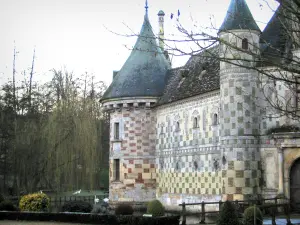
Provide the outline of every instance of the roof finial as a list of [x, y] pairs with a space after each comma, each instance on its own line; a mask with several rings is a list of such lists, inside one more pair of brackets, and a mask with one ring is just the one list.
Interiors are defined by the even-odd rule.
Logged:
[[148, 0], [146, 0], [145, 3], [146, 15], [148, 12]]

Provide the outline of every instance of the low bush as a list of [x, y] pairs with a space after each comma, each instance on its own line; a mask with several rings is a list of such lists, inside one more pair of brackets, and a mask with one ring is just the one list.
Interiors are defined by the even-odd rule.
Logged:
[[72, 201], [65, 203], [62, 207], [62, 212], [76, 212], [89, 213], [91, 212], [93, 208], [91, 204], [87, 202], [81, 201]]
[[93, 208], [91, 212], [92, 213], [96, 214], [103, 213], [101, 214], [106, 214], [110, 213], [110, 208], [108, 204], [109, 203], [103, 203], [101, 204], [94, 204]]
[[161, 202], [158, 200], [153, 200], [149, 202], [147, 206], [147, 214], [153, 214], [151, 215], [155, 217], [158, 216], [164, 216], [165, 213], [165, 209]]
[[8, 200], [5, 200], [1, 202], [0, 205], [0, 211], [17, 211], [17, 207], [14, 206], [12, 202]]
[[236, 209], [233, 203], [228, 201], [226, 201], [222, 206], [220, 210], [220, 213], [216, 224], [219, 225], [239, 225], [241, 224], [238, 218], [238, 214]]
[[125, 203], [124, 204], [120, 204], [116, 206], [115, 210], [115, 214], [118, 215], [132, 215], [134, 211], [132, 205]]
[[48, 196], [46, 194], [42, 193], [36, 193], [32, 194], [24, 195], [21, 199], [19, 203], [19, 207], [21, 211], [36, 211], [43, 212], [47, 211], [50, 204], [50, 200]]
[[254, 223], [254, 210], [255, 212], [256, 220], [256, 224], [258, 225], [262, 225], [263, 223], [263, 215], [260, 209], [256, 206], [249, 206], [244, 212], [244, 224], [247, 225], [253, 225]]

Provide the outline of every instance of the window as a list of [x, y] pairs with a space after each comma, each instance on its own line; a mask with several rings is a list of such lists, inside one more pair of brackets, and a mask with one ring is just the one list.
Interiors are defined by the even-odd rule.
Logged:
[[206, 130], [206, 112], [207, 111], [203, 110], [203, 130]]
[[194, 168], [196, 172], [198, 169], [198, 162], [196, 161], [194, 161]]
[[119, 181], [120, 179], [120, 159], [114, 159], [113, 172], [114, 170], [113, 178], [115, 181]]
[[213, 116], [213, 125], [217, 125], [218, 123], [218, 115], [215, 113]]
[[248, 50], [248, 39], [246, 38], [245, 37], [242, 41], [242, 49], [247, 50]]
[[300, 77], [296, 77], [296, 96], [295, 103], [296, 101], [295, 107], [296, 105], [296, 110], [298, 111], [300, 107], [299, 100], [300, 102]]
[[197, 128], [198, 126], [198, 118], [196, 117], [194, 117], [193, 122], [193, 128]]
[[177, 120], [176, 125], [176, 131], [179, 131], [180, 129], [180, 124]]
[[119, 140], [120, 138], [120, 131], [119, 133], [120, 129], [120, 126], [118, 122], [117, 122], [115, 123], [114, 124], [114, 138], [115, 140]]

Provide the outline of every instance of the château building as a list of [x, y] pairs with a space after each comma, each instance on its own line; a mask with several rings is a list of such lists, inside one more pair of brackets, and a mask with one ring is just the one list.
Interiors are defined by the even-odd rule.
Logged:
[[[159, 44], [149, 22], [147, 5], [142, 27], [134, 47], [129, 57], [119, 72], [114, 72], [114, 78], [101, 100], [104, 108], [110, 115], [110, 201], [115, 202], [125, 201], [144, 202], [155, 198], [161, 200], [165, 206], [177, 205], [183, 202], [217, 201], [222, 200], [241, 200], [259, 196], [272, 197], [282, 194], [294, 201], [299, 200], [300, 168], [300, 133], [292, 132], [271, 134], [267, 132], [273, 128], [288, 124], [297, 125], [297, 121], [292, 121], [285, 117], [273, 117], [273, 109], [269, 107], [260, 86], [262, 74], [250, 67], [259, 66], [267, 70], [271, 68], [268, 64], [254, 65], [253, 55], [248, 52], [258, 51], [262, 57], [268, 57], [274, 46], [292, 53], [294, 58], [299, 56], [300, 50], [284, 45], [285, 41], [280, 34], [281, 22], [275, 14], [262, 32], [256, 23], [247, 5], [245, 0], [231, 0], [227, 14], [217, 36], [224, 41], [210, 50], [224, 57], [234, 57], [235, 49], [228, 50], [228, 46], [237, 46], [245, 51], [239, 51], [243, 59], [249, 59], [249, 66], [239, 66], [239, 59], [234, 64], [207, 56], [206, 51], [191, 57], [183, 67], [172, 69], [167, 54], [163, 51], [164, 25], [164, 11], [159, 11]], [[288, 92], [277, 80], [278, 93]], [[280, 55], [273, 54], [273, 60], [280, 60]]]

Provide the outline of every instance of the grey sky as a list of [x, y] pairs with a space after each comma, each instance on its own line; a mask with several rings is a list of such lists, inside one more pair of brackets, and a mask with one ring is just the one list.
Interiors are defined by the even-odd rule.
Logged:
[[[113, 70], [119, 70], [124, 63], [130, 53], [124, 45], [131, 47], [134, 43], [136, 38], [129, 38], [116, 35], [108, 31], [105, 27], [113, 31], [123, 34], [131, 34], [129, 28], [138, 33], [143, 22], [144, 8], [144, 0], [132, 0], [128, 1], [120, 0], [0, 0], [0, 25], [1, 29], [0, 44], [1, 48], [0, 55], [0, 69], [1, 77], [0, 84], [11, 78], [14, 40], [18, 52], [16, 69], [20, 80], [22, 71], [30, 67], [33, 51], [36, 47], [36, 71], [35, 80], [45, 80], [51, 76], [48, 71], [52, 68], [59, 69], [64, 67], [78, 75], [86, 72], [94, 74], [97, 80], [104, 80], [108, 85], [111, 81]], [[179, 35], [175, 28], [175, 20], [170, 20], [170, 14], [175, 13], [179, 9], [181, 13], [180, 18], [181, 23], [188, 27], [194, 23], [205, 26], [210, 23], [210, 17], [215, 25], [219, 28], [226, 13], [230, 0], [148, 0], [149, 6], [149, 17], [153, 28], [157, 34], [157, 12], [161, 9], [165, 11], [165, 33], [170, 37]], [[273, 9], [277, 5], [274, 0], [247, 0], [250, 10], [262, 30], [272, 15], [272, 10], [263, 2], [268, 2]], [[172, 61], [174, 67], [182, 65], [187, 58], [177, 58]]]

